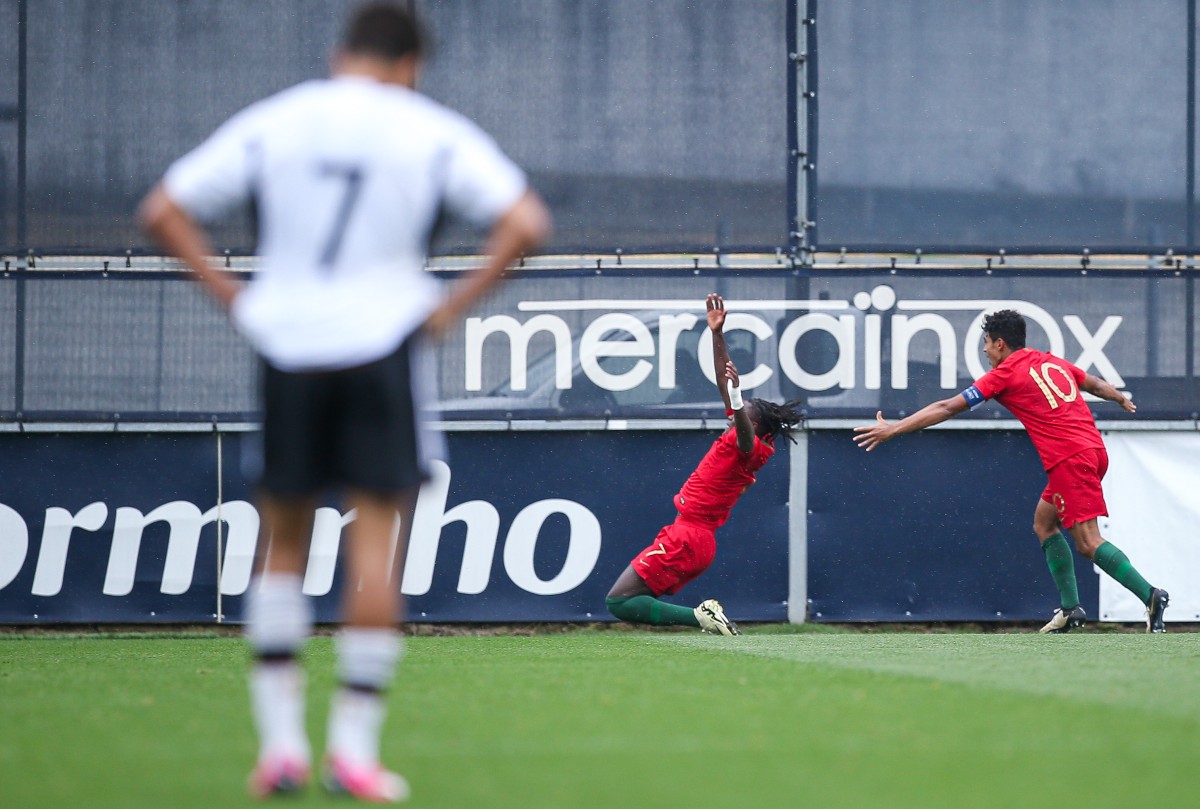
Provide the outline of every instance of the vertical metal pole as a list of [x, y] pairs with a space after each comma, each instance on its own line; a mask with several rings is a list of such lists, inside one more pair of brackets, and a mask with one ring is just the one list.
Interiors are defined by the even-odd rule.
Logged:
[[[808, 120], [802, 111], [802, 96], [804, 92], [808, 55], [805, 49], [806, 37], [802, 36], [803, 18], [800, 7], [805, 0], [790, 0], [787, 4], [787, 47], [788, 51], [787, 86], [788, 152], [788, 221], [789, 249], [793, 270], [798, 264], [806, 268], [812, 264], [804, 224], [809, 220], [806, 165], [809, 159], [807, 134], [804, 128]], [[811, 280], [807, 271], [791, 273], [785, 286], [788, 298], [795, 300], [804, 300], [810, 296]], [[800, 398], [807, 395], [789, 381], [780, 380], [785, 399]], [[805, 605], [789, 605], [789, 617], [793, 607], [803, 612]], [[783, 330], [785, 315], [781, 315], [779, 329]], [[799, 521], [806, 520], [800, 512]], [[797, 515], [793, 504], [793, 519]]]
[[786, 44], [788, 60], [786, 76], [786, 104], [788, 160], [787, 177], [787, 245], [790, 255], [795, 259], [801, 246], [802, 233], [800, 227], [801, 166], [805, 159], [801, 155], [799, 121], [799, 80], [800, 60], [804, 58], [799, 47], [799, 13], [798, 6], [801, 0], [788, 0], [786, 8]]
[[18, 0], [18, 72], [17, 103], [17, 165], [16, 170], [17, 242], [18, 247], [24, 249], [28, 247], [26, 182], [27, 106], [27, 60], [28, 14], [27, 0]]
[[158, 288], [158, 295], [156, 325], [157, 330], [156, 341], [156, 360], [155, 375], [156, 407], [158, 411], [163, 412], [165, 399], [164, 394], [165, 337], [165, 294], [167, 285], [173, 282], [164, 279], [157, 282]]
[[808, 0], [807, 22], [807, 47], [808, 57], [805, 71], [807, 94], [806, 116], [807, 120], [807, 140], [805, 148], [808, 156], [806, 167], [807, 206], [807, 221], [802, 223], [805, 236], [805, 241], [810, 253], [816, 250], [818, 239], [817, 193], [818, 185], [816, 160], [818, 143], [818, 43], [817, 28], [818, 0]]
[[216, 435], [217, 471], [216, 538], [217, 554], [216, 558], [217, 572], [216, 582], [217, 586], [216, 599], [216, 624], [222, 624], [224, 619], [223, 606], [223, 597], [221, 585], [223, 574], [224, 539], [222, 506], [223, 508], [223, 457], [222, 434], [214, 421]]
[[[28, 249], [28, 231], [26, 185], [27, 69], [28, 9], [26, 0], [18, 0], [18, 59], [16, 200], [17, 212], [17, 245], [20, 250]], [[26, 298], [26, 269], [19, 269], [16, 277], [15, 302], [14, 410], [19, 414], [24, 411], [25, 389], [26, 320], [27, 315]]]
[[1196, 81], [1196, 0], [1189, 0], [1187, 14], [1187, 33], [1188, 39], [1186, 51], [1187, 73], [1186, 126], [1186, 246], [1189, 257], [1194, 253], [1195, 166], [1195, 121]]
[[816, 68], [816, 24], [817, 0], [805, 0], [805, 9], [800, 9], [800, 0], [792, 0], [787, 7], [788, 70], [787, 81], [789, 171], [788, 176], [788, 204], [789, 248], [795, 262], [810, 266], [816, 238], [816, 167], [815, 163], [817, 139]]
[[1195, 132], [1196, 104], [1196, 0], [1189, 0], [1187, 16], [1187, 62], [1186, 181], [1186, 249], [1190, 271], [1185, 282], [1185, 370], [1189, 377], [1195, 377], [1195, 307], [1194, 272], [1195, 244], [1194, 240], [1195, 210], [1195, 153], [1196, 149]]

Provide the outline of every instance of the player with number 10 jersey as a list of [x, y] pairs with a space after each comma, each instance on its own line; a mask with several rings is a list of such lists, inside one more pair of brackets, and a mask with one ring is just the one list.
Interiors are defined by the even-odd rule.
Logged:
[[1133, 401], [1111, 384], [1054, 355], [1026, 347], [1026, 322], [1016, 310], [1000, 310], [983, 318], [984, 352], [993, 368], [960, 394], [928, 405], [893, 424], [878, 413], [876, 423], [855, 428], [855, 442], [869, 452], [898, 435], [927, 428], [995, 398], [1024, 424], [1049, 478], [1034, 511], [1034, 527], [1060, 595], [1060, 606], [1040, 632], [1059, 633], [1083, 626], [1087, 617], [1080, 601], [1071, 550], [1060, 528], [1071, 533], [1077, 551], [1147, 604], [1147, 629], [1152, 632], [1164, 632], [1163, 614], [1170, 598], [1166, 590], [1153, 587], [1137, 570], [1122, 551], [1102, 536], [1097, 519], [1108, 514], [1101, 483], [1108, 468], [1108, 456], [1090, 410], [1082, 396], [1084, 392], [1119, 404], [1127, 413], [1137, 411]]
[[[1015, 415], [1024, 425], [1046, 470], [1080, 451], [1105, 448], [1090, 410], [1082, 397], [1080, 388], [1087, 375], [1083, 370], [1063, 359], [1046, 352], [1024, 348], [1012, 353], [1001, 363], [976, 381], [965, 395], [971, 406], [984, 399], [994, 399]], [[972, 402], [973, 393], [980, 397], [976, 402]]]

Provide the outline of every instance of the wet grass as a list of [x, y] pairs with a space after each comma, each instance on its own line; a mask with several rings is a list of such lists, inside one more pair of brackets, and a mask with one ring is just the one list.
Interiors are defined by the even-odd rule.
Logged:
[[[511, 635], [414, 635], [393, 692], [383, 749], [385, 759], [413, 783], [413, 807], [690, 807], [1195, 806], [1200, 783], [1193, 761], [1200, 744], [1200, 634], [1081, 633], [1051, 638], [1024, 632], [873, 633], [826, 627], [752, 627], [742, 638], [716, 638], [692, 632], [616, 632], [603, 628]], [[222, 807], [247, 805], [244, 781], [255, 751], [246, 698], [247, 653], [241, 639], [219, 633], [161, 633], [0, 635], [0, 805], [38, 807]], [[320, 751], [333, 667], [331, 639], [320, 636], [308, 646], [310, 735]], [[315, 787], [270, 805], [344, 807]]]

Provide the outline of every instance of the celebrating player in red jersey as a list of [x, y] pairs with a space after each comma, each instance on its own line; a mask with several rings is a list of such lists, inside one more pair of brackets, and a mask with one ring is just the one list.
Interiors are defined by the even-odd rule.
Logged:
[[775, 454], [774, 439], [779, 433], [790, 439], [792, 431], [802, 418], [791, 403], [780, 405], [757, 399], [742, 400], [738, 372], [729, 358], [723, 334], [726, 312], [723, 299], [715, 293], [706, 296], [707, 320], [713, 339], [714, 367], [718, 375], [718, 387], [731, 419], [731, 427], [717, 439], [673, 500], [678, 513], [674, 522], [662, 528], [652, 544], [637, 555], [617, 579], [605, 600], [610, 613], [625, 621], [658, 625], [690, 625], [715, 634], [740, 635], [737, 625], [727, 618], [718, 600], [707, 599], [694, 609], [662, 601], [660, 595], [675, 593], [706, 570], [714, 559], [716, 548], [715, 530], [725, 523], [736, 501], [756, 480], [755, 473]]
[[1026, 321], [1017, 311], [1005, 309], [984, 317], [984, 351], [993, 368], [959, 395], [933, 403], [896, 423], [888, 423], [879, 412], [876, 424], [854, 428], [858, 445], [869, 451], [893, 437], [939, 423], [993, 398], [1013, 413], [1025, 427], [1048, 474], [1048, 483], [1035, 509], [1034, 527], [1061, 598], [1061, 606], [1040, 632], [1061, 634], [1086, 623], [1086, 613], [1080, 605], [1072, 555], [1060, 526], [1071, 533], [1078, 551], [1147, 605], [1147, 630], [1164, 633], [1163, 614], [1170, 600], [1167, 591], [1152, 587], [1134, 568], [1124, 553], [1101, 536], [1096, 518], [1108, 515], [1101, 484], [1108, 465], [1106, 449], [1081, 391], [1115, 402], [1130, 414], [1137, 409], [1130, 399], [1112, 385], [1053, 355], [1025, 347]]

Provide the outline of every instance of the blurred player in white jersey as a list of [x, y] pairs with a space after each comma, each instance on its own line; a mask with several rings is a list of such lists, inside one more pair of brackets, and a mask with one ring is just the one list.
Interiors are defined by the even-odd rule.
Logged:
[[[421, 339], [439, 336], [492, 287], [514, 260], [543, 242], [550, 216], [522, 173], [477, 125], [414, 91], [424, 50], [420, 25], [406, 8], [374, 3], [355, 12], [334, 57], [331, 79], [308, 81], [243, 109], [170, 169], [140, 207], [143, 226], [166, 251], [183, 259], [263, 358], [264, 464], [258, 492], [265, 549], [247, 599], [246, 634], [256, 659], [250, 691], [261, 748], [249, 787], [258, 796], [299, 788], [309, 780], [311, 752], [304, 728], [304, 677], [296, 658], [311, 632], [312, 612], [301, 590], [315, 510], [324, 492], [336, 487], [357, 516], [349, 525], [342, 628], [336, 640], [339, 687], [333, 699], [324, 764], [325, 786], [367, 800], [396, 801], [408, 796], [405, 780], [381, 767], [378, 748], [385, 711], [384, 695], [402, 654], [402, 568], [416, 495], [443, 440], [420, 428], [421, 401], [436, 389], [421, 359]], [[442, 208], [489, 229], [484, 265], [447, 291], [423, 269], [429, 239]], [[253, 198], [259, 215], [259, 271], [246, 286], [214, 265], [202, 223]], [[401, 516], [399, 546], [392, 552], [397, 512]]]

